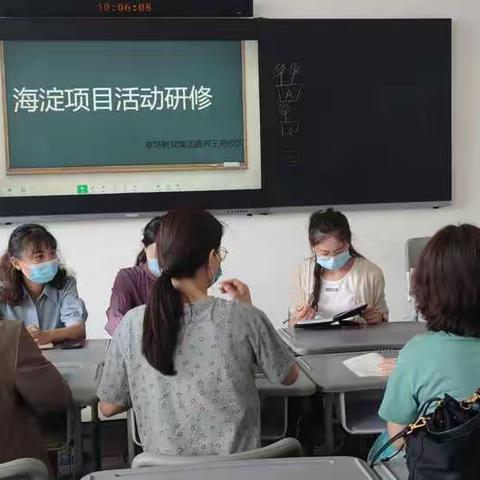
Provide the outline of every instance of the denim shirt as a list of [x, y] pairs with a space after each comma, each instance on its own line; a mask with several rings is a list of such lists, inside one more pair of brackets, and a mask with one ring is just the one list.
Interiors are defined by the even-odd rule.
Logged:
[[39, 297], [34, 301], [26, 290], [24, 292], [24, 297], [22, 301], [16, 305], [4, 304], [0, 304], [0, 315], [6, 320], [17, 320], [22, 322], [26, 326], [35, 326], [42, 330], [51, 330], [64, 327], [68, 327], [84, 323], [88, 315], [83, 301], [78, 294], [76, 280], [69, 276], [63, 288], [59, 289], [49, 284], [45, 285], [43, 290]]

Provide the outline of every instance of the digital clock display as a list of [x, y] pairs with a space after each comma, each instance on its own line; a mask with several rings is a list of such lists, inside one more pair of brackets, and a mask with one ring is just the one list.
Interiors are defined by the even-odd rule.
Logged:
[[137, 1], [105, 1], [97, 3], [97, 9], [100, 14], [108, 14], [131, 15], [142, 15], [151, 14], [153, 11], [153, 7], [151, 2]]

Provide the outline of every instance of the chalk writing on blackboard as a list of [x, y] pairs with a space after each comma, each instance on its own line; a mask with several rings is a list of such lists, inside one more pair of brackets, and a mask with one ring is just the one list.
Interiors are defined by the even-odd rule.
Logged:
[[297, 63], [293, 63], [289, 65], [285, 64], [277, 64], [274, 69], [273, 74], [275, 81], [275, 86], [277, 98], [278, 111], [280, 115], [280, 127], [282, 136], [294, 136], [300, 131], [300, 122], [290, 117], [292, 108], [290, 107], [302, 100], [303, 84], [296, 81], [302, 67]]
[[282, 136], [292, 136], [299, 132], [298, 131], [300, 126], [298, 121], [293, 120], [289, 119], [290, 107], [288, 103], [282, 103], [278, 106], [278, 110], [280, 114], [281, 118], [280, 124], [281, 128]]

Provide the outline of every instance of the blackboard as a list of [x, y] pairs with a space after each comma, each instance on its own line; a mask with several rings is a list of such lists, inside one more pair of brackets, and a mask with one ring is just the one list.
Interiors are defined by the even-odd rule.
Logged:
[[218, 190], [176, 192], [49, 196], [3, 196], [0, 203], [0, 216], [25, 215], [114, 214], [159, 211], [192, 204], [215, 210], [263, 211], [285, 207], [312, 208], [331, 205], [406, 205], [447, 205], [452, 199], [451, 104], [451, 19], [433, 18], [421, 19], [194, 19], [17, 19], [0, 18], [0, 39], [16, 41], [158, 41], [228, 41], [257, 40], [259, 61], [261, 168], [262, 176], [261, 189], [232, 190], [218, 185]]
[[268, 176], [270, 205], [285, 206], [374, 204], [416, 202], [449, 201], [451, 196], [451, 67], [450, 20], [446, 19], [412, 20], [277, 20], [260, 46], [262, 93], [262, 125], [268, 125], [262, 136], [263, 158], [277, 159]]
[[147, 169], [194, 167], [198, 168], [213, 167], [227, 163], [245, 167], [244, 140], [242, 43], [238, 41], [77, 42], [76, 41], [4, 42], [5, 82], [7, 105], [8, 163], [10, 173], [45, 173], [53, 170], [66, 171]]

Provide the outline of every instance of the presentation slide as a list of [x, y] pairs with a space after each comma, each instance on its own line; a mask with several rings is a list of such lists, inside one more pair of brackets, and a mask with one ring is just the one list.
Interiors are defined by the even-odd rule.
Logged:
[[78, 195], [139, 192], [200, 191], [261, 189], [261, 181], [258, 43], [253, 41], [6, 41], [2, 45], [2, 97], [0, 140], [6, 146], [0, 153], [0, 196]]

